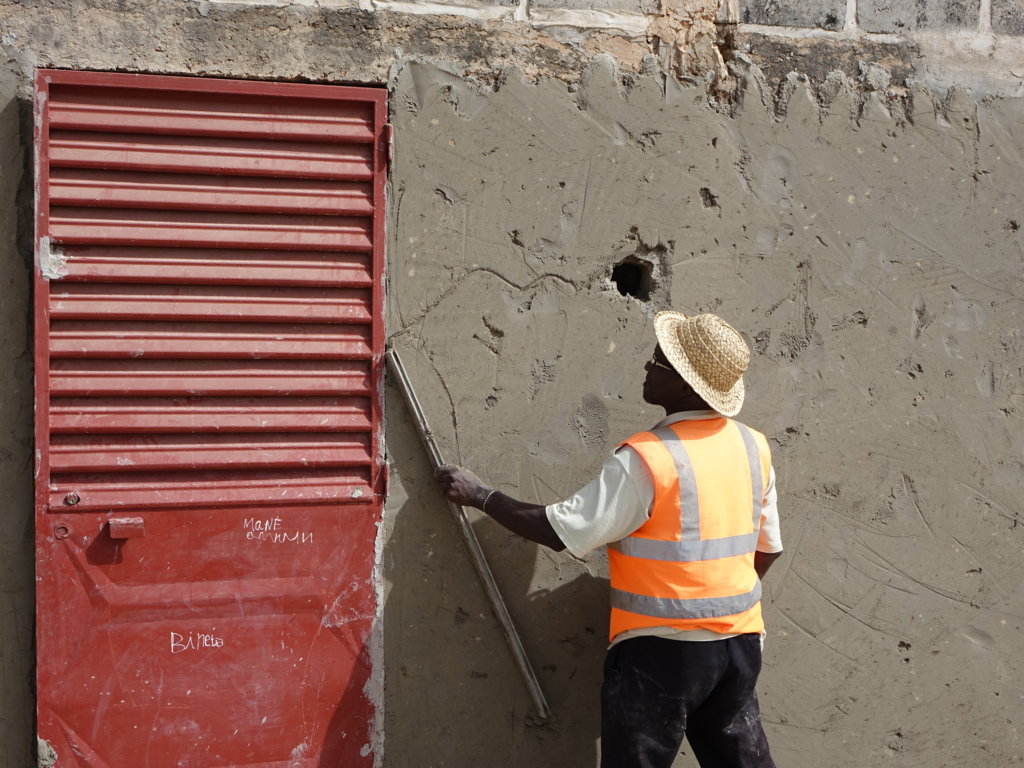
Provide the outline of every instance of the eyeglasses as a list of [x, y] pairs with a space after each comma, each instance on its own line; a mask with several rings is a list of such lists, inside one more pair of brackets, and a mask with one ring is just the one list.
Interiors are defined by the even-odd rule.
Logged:
[[676, 369], [670, 365], [663, 362], [657, 358], [657, 352], [652, 357], [648, 363], [649, 366], [653, 366], [662, 368], [669, 371], [673, 373], [677, 373]]

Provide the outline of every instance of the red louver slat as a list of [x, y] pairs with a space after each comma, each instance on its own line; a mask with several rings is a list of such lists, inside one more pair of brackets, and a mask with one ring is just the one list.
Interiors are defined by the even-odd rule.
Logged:
[[370, 145], [256, 141], [243, 139], [205, 139], [197, 137], [56, 132], [50, 138], [50, 162], [53, 167], [180, 173], [240, 175], [266, 177], [369, 181], [373, 178], [372, 149]]
[[346, 362], [280, 361], [217, 361], [183, 360], [153, 361], [81, 360], [58, 359], [52, 363], [50, 392], [54, 396], [130, 396], [281, 395], [323, 395], [328, 394], [369, 395], [371, 391], [369, 364]]
[[83, 472], [116, 470], [126, 472], [182, 468], [199, 469], [294, 467], [298, 468], [369, 465], [368, 438], [364, 436], [349, 434], [285, 435], [249, 435], [216, 434], [199, 436], [174, 434], [155, 439], [149, 435], [109, 436], [80, 435], [62, 437], [51, 443], [51, 465], [55, 472]]
[[164, 509], [262, 505], [284, 503], [318, 504], [350, 502], [364, 500], [369, 496], [370, 473], [367, 468], [354, 467], [318, 473], [317, 468], [309, 468], [299, 474], [282, 472], [233, 470], [225, 472], [138, 473], [133, 475], [77, 474], [62, 475], [47, 488], [47, 503], [58, 509], [62, 508], [67, 494], [74, 493], [79, 500], [73, 509], [80, 512], [107, 509]]
[[109, 207], [173, 210], [256, 212], [278, 214], [291, 213], [344, 216], [369, 216], [374, 211], [368, 182], [287, 180], [285, 184], [275, 179], [164, 174], [156, 177], [152, 174], [57, 168], [52, 171], [50, 187], [51, 204], [57, 206]]
[[263, 251], [218, 249], [160, 248], [97, 245], [93, 246], [63, 246], [66, 274], [61, 278], [62, 283], [75, 282], [173, 284], [312, 286], [323, 288], [344, 287], [371, 287], [372, 281], [369, 258], [366, 254], [341, 252]]
[[163, 246], [175, 244], [208, 248], [229, 247], [348, 251], [369, 251], [373, 245], [369, 232], [370, 220], [356, 217], [334, 217], [297, 215], [269, 217], [257, 214], [206, 212], [148, 211], [127, 209], [69, 208], [54, 206], [50, 216], [51, 239], [65, 243], [94, 244], [125, 244]]
[[371, 355], [369, 327], [364, 326], [295, 324], [291, 325], [140, 322], [127, 330], [118, 322], [56, 321], [50, 331], [50, 357], [104, 358], [283, 359], [369, 359]]
[[50, 313], [54, 320], [89, 320], [119, 318], [135, 320], [186, 321], [205, 321], [216, 319], [231, 323], [255, 322], [367, 323], [370, 319], [367, 301], [369, 291], [358, 289], [337, 289], [326, 295], [313, 289], [265, 287], [247, 290], [240, 286], [191, 286], [187, 287], [116, 284], [111, 285], [70, 283], [51, 290]]
[[100, 397], [82, 398], [53, 398], [51, 403], [50, 424], [52, 434], [112, 434], [202, 432], [293, 432], [312, 431], [341, 432], [370, 432], [369, 400], [357, 397], [313, 397], [187, 398], [157, 397], [109, 398]]
[[71, 88], [56, 86], [51, 90], [50, 125], [56, 129], [68, 129], [77, 132], [110, 131], [199, 136], [253, 136], [266, 139], [359, 143], [369, 143], [374, 139], [372, 107], [365, 103], [328, 102], [312, 99], [275, 100], [264, 97], [236, 97], [229, 100], [218, 94], [163, 92], [129, 88], [79, 87]]

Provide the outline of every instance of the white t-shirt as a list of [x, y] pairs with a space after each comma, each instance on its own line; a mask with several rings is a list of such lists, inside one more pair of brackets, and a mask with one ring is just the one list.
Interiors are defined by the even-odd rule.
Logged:
[[[595, 549], [627, 537], [648, 521], [654, 494], [654, 481], [646, 463], [635, 450], [628, 446], [622, 446], [606, 461], [597, 477], [569, 498], [546, 507], [546, 515], [553, 528], [570, 553], [581, 558]], [[766, 553], [782, 552], [774, 468], [770, 469], [769, 484], [765, 490], [757, 550]], [[691, 641], [724, 639], [731, 636], [700, 629], [682, 630], [672, 627], [651, 627], [624, 632], [614, 638], [613, 644], [634, 636], [653, 635]], [[721, 414], [709, 410], [681, 412], [669, 415], [652, 429], [658, 429], [680, 421], [719, 418]]]

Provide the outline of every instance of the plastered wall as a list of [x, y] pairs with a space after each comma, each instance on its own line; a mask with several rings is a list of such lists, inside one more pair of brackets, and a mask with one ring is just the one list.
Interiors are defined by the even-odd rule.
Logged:
[[[446, 454], [512, 494], [546, 503], [585, 483], [617, 442], [660, 416], [639, 401], [642, 366], [652, 350], [651, 316], [659, 308], [718, 311], [748, 333], [755, 352], [744, 418], [773, 438], [787, 551], [766, 582], [769, 630], [761, 694], [769, 735], [781, 766], [1013, 765], [1020, 760], [1021, 557], [1021, 340], [1024, 107], [1006, 94], [1004, 70], [971, 75], [971, 94], [930, 70], [927, 88], [912, 86], [920, 52], [902, 43], [747, 33], [749, 55], [732, 57], [735, 99], [708, 101], [712, 72], [680, 82], [648, 38], [457, 16], [434, 16], [339, 4], [327, 8], [231, 3], [0, 1], [0, 45], [10, 60], [0, 75], [0, 369], [2, 375], [0, 555], [0, 750], [13, 768], [32, 764], [31, 390], [27, 232], [31, 230], [31, 186], [22, 174], [31, 145], [25, 116], [34, 66], [389, 85], [395, 133], [389, 216], [389, 328]], [[592, 766], [597, 758], [597, 696], [606, 630], [606, 566], [600, 552], [581, 562], [514, 539], [485, 518], [474, 523], [555, 714], [540, 724], [426, 464], [401, 398], [387, 390], [387, 440], [393, 476], [381, 544], [385, 665], [385, 766]], [[619, 295], [610, 270], [625, 259], [651, 267], [648, 300]]]
[[[940, 96], [921, 90], [896, 103], [855, 92], [843, 77], [830, 78], [825, 102], [796, 82], [781, 104], [765, 98], [754, 70], [734, 115], [711, 111], [700, 93], [653, 75], [622, 82], [608, 62], [591, 69], [578, 91], [511, 78], [492, 94], [436, 69], [409, 65], [396, 83], [393, 241], [391, 248], [391, 330], [448, 453], [512, 495], [550, 503], [586, 482], [614, 444], [660, 417], [640, 402], [641, 370], [653, 347], [651, 312], [664, 307], [721, 313], [750, 335], [754, 353], [744, 418], [770, 435], [778, 474], [786, 553], [766, 582], [768, 632], [761, 701], [778, 764], [790, 766], [1013, 764], [1020, 761], [1021, 580], [1021, 408], [1022, 211], [1017, 182], [1024, 158], [1024, 107], [1019, 100], [978, 105], [959, 90]], [[512, 670], [493, 622], [467, 584], [473, 579], [408, 428], [393, 406], [389, 437], [397, 478], [388, 516], [393, 556], [411, 536], [422, 546], [412, 563], [393, 557], [387, 619], [390, 658], [403, 661], [388, 685], [388, 713], [398, 729], [416, 719], [425, 736], [408, 743], [390, 729], [392, 765], [413, 765], [413, 753], [436, 755], [435, 765], [593, 765], [600, 663], [605, 641], [605, 564], [600, 552], [582, 562], [519, 542], [486, 519], [478, 523], [556, 713], [548, 729], [522, 724], [528, 697]], [[653, 285], [647, 302], [620, 295], [609, 279], [613, 266], [630, 256], [651, 265]], [[440, 687], [447, 693], [424, 714], [421, 703]]]

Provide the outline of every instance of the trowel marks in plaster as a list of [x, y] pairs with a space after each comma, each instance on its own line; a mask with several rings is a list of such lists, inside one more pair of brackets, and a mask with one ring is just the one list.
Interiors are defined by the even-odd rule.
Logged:
[[[480, 411], [499, 371], [504, 394], [486, 409], [487, 428], [462, 432], [463, 451], [477, 469], [499, 472], [504, 489], [528, 497], [536, 491], [520, 482], [570, 492], [584, 484], [616, 441], [658, 419], [638, 402], [637, 377], [650, 347], [651, 303], [620, 296], [609, 279], [612, 266], [637, 252], [638, 243], [675, 243], [666, 255], [665, 303], [682, 311], [718, 311], [755, 340], [743, 419], [770, 435], [778, 475], [786, 554], [766, 580], [767, 645], [762, 706], [781, 763], [796, 768], [874, 765], [896, 728], [907, 764], [1011, 764], [1024, 750], [1019, 723], [1004, 705], [1024, 671], [1024, 634], [1015, 584], [1023, 580], [1024, 519], [1018, 497], [1024, 452], [1021, 384], [1024, 239], [1019, 226], [1024, 168], [1024, 101], [974, 103], [917, 90], [898, 105], [860, 94], [845, 80], [824, 104], [805, 84], [795, 83], [783, 114], [752, 78], [733, 116], [703, 107], [701, 95], [645, 76], [624, 84], [600, 73], [581, 86], [586, 106], [559, 84], [528, 86], [511, 77], [470, 120], [430, 93], [412, 114], [398, 103], [394, 117], [401, 145], [393, 179], [404, 188], [393, 239], [391, 299], [398, 308], [428, 305], [423, 342], [434, 355], [464, 424]], [[509, 309], [499, 356], [484, 351], [467, 371], [462, 350], [476, 346], [495, 304], [521, 307], [515, 286], [527, 286], [544, 274], [545, 311]], [[563, 627], [559, 605], [537, 600], [525, 607], [523, 625]], [[434, 192], [454, 189], [467, 211], [454, 225], [435, 226], [446, 203]], [[411, 237], [432, 268], [410, 279], [399, 266]], [[557, 730], [545, 747], [567, 761], [586, 745]], [[533, 589], [549, 589], [558, 574], [541, 558], [528, 578]], [[507, 239], [514, 230], [525, 244], [549, 240], [560, 247], [527, 255]], [[467, 275], [460, 291], [429, 275]], [[982, 664], [975, 629], [992, 638]], [[607, 407], [608, 431], [601, 436], [602, 419], [592, 397]], [[554, 330], [545, 320], [560, 313], [567, 325]], [[652, 147], [628, 138], [658, 135]], [[546, 448], [532, 453], [520, 444], [533, 440]]]
[[580, 439], [585, 446], [594, 446], [606, 444], [608, 440], [609, 426], [608, 422], [609, 410], [603, 399], [595, 394], [584, 395], [579, 406], [569, 421], [569, 426], [578, 434]]

